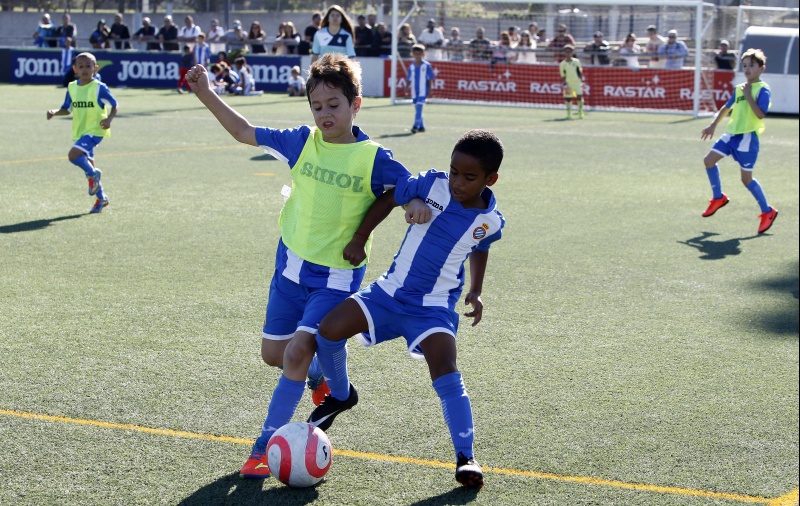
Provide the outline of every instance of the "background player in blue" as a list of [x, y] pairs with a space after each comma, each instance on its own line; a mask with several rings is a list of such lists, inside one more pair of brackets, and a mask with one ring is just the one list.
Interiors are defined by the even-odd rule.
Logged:
[[704, 159], [704, 163], [711, 186], [713, 195], [706, 210], [702, 214], [703, 218], [711, 216], [719, 209], [727, 204], [730, 199], [722, 192], [719, 168], [717, 164], [721, 159], [729, 155], [740, 164], [741, 181], [756, 200], [761, 210], [758, 234], [764, 233], [771, 227], [779, 212], [768, 203], [760, 183], [753, 176], [753, 172], [760, 148], [759, 138], [765, 129], [763, 119], [767, 114], [771, 101], [771, 92], [768, 85], [759, 78], [765, 70], [766, 57], [761, 49], [749, 49], [741, 57], [742, 69], [747, 81], [735, 87], [733, 95], [719, 111], [710, 125], [701, 131], [702, 140], [712, 137], [719, 122], [730, 112], [731, 118], [726, 131], [714, 145]]
[[[374, 142], [353, 123], [361, 105], [361, 66], [341, 54], [326, 54], [311, 66], [306, 90], [315, 125], [284, 129], [274, 129], [254, 126], [224, 102], [210, 87], [205, 68], [198, 64], [190, 70], [187, 79], [196, 95], [238, 142], [261, 147], [291, 167], [292, 191], [281, 212], [281, 231], [266, 311], [261, 350], [263, 360], [269, 365], [284, 369], [273, 394], [261, 433], [240, 473], [243, 478], [263, 478], [269, 476], [265, 450], [272, 433], [290, 420], [302, 396], [308, 375], [310, 387], [320, 393], [318, 403], [324, 396], [321, 371], [315, 357], [317, 327], [324, 315], [361, 287], [371, 243], [371, 232], [395, 205], [392, 195], [396, 182], [411, 176], [406, 168], [392, 158], [392, 153]], [[369, 208], [371, 221], [364, 220]]]
[[311, 63], [315, 62], [321, 55], [332, 53], [340, 53], [350, 57], [355, 56], [353, 23], [349, 18], [343, 8], [337, 5], [333, 5], [327, 11], [322, 21], [320, 29], [314, 35], [311, 53]]
[[429, 62], [423, 59], [425, 54], [425, 46], [421, 44], [415, 44], [412, 48], [412, 53], [413, 61], [408, 68], [408, 85], [407, 89], [411, 96], [415, 109], [415, 115], [414, 124], [411, 130], [412, 133], [425, 132], [423, 116], [423, 107], [431, 91], [431, 82], [434, 77], [433, 69]]
[[455, 449], [457, 482], [469, 487], [482, 487], [483, 472], [475, 460], [473, 451], [474, 431], [471, 403], [456, 364], [457, 352], [455, 338], [458, 326], [458, 315], [455, 309], [465, 281], [464, 261], [470, 259], [470, 286], [464, 302], [473, 306], [465, 315], [473, 318], [473, 326], [481, 321], [483, 309], [481, 295], [490, 244], [500, 239], [505, 221], [497, 207], [493, 192], [488, 187], [496, 183], [503, 156], [503, 145], [492, 132], [473, 129], [462, 136], [452, 150], [449, 174], [432, 170], [397, 183], [394, 200], [401, 205], [417, 197], [426, 201], [432, 215], [425, 223], [410, 226], [391, 267], [376, 281], [340, 304], [321, 321], [317, 335], [317, 354], [331, 392], [312, 413], [308, 421], [324, 430], [329, 428], [337, 414], [356, 405], [359, 396], [348, 378], [346, 340], [355, 334], [366, 347], [404, 335], [410, 356], [427, 361], [433, 387], [441, 401], [444, 416]]
[[104, 138], [109, 136], [111, 123], [117, 113], [117, 102], [105, 84], [94, 78], [99, 68], [92, 53], [84, 52], [75, 57], [73, 67], [77, 80], [69, 83], [64, 102], [60, 108], [46, 111], [48, 120], [55, 116], [73, 115], [72, 124], [72, 138], [74, 143], [68, 154], [69, 161], [83, 170], [87, 178], [90, 196], [96, 196], [95, 203], [89, 213], [99, 213], [110, 203], [101, 183], [101, 171], [94, 166], [94, 149]]

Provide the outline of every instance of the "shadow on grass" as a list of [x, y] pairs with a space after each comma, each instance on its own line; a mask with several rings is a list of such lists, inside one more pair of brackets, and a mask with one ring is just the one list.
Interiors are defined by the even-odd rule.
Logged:
[[[303, 488], [292, 488], [284, 486], [263, 490], [263, 480], [250, 480], [240, 479], [238, 471], [220, 478], [201, 488], [177, 504], [181, 506], [200, 506], [229, 504], [234, 505], [263, 505], [300, 506], [310, 504], [319, 500], [319, 493], [315, 487]], [[269, 481], [275, 478], [268, 478]]]
[[415, 134], [409, 131], [393, 134], [385, 134], [378, 136], [374, 137], [374, 139], [381, 139], [397, 137], [409, 137]]
[[[784, 306], [780, 308], [768, 308], [757, 313], [752, 316], [752, 321], [761, 328], [774, 334], [788, 335], [796, 339], [800, 336], [800, 316], [797, 306], [792, 307]], [[775, 292], [780, 296], [790, 296], [797, 301], [800, 297], [800, 266], [795, 262], [789, 266], [789, 270], [786, 274], [753, 282], [754, 287], [764, 291]]]
[[0, 226], [0, 234], [6, 234], [11, 233], [31, 231], [43, 229], [56, 222], [61, 221], [79, 218], [86, 215], [84, 214], [79, 214], [75, 215], [64, 216], [56, 218], [36, 220], [9, 225]]
[[702, 254], [699, 258], [703, 260], [719, 260], [731, 256], [739, 255], [741, 252], [740, 246], [742, 241], [753, 239], [759, 235], [740, 238], [736, 238], [723, 241], [712, 241], [707, 239], [720, 234], [710, 232], [702, 232], [702, 235], [683, 241], [676, 241], [680, 244], [684, 244], [695, 248]]
[[264, 154], [254, 156], [249, 159], [252, 161], [275, 161], [278, 159], [268, 153], [262, 153]]
[[479, 490], [474, 488], [468, 488], [459, 486], [448, 492], [439, 495], [412, 503], [410, 506], [433, 506], [456, 505], [463, 505], [468, 504], [476, 500]]

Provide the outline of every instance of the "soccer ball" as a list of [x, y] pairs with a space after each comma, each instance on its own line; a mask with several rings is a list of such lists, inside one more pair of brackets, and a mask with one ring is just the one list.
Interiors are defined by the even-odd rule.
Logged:
[[291, 422], [278, 429], [269, 440], [267, 447], [267, 459], [271, 473], [283, 483], [292, 487], [306, 487], [318, 484], [330, 468], [332, 451], [329, 439], [324, 431], [306, 422]]

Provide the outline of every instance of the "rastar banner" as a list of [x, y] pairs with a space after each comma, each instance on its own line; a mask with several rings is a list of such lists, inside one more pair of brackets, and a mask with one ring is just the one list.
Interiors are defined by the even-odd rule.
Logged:
[[[100, 68], [99, 73], [102, 81], [112, 87], [153, 88], [176, 88], [179, 79], [180, 57], [178, 53], [137, 52], [121, 51], [96, 51], [92, 51]], [[66, 69], [62, 68], [62, 50], [11, 50], [11, 82], [21, 84], [61, 84]], [[300, 64], [300, 57], [255, 56], [247, 55], [247, 61], [256, 82], [256, 90], [285, 92], [292, 66]]]
[[[435, 76], [432, 85], [434, 98], [503, 103], [563, 104], [563, 86], [558, 67], [554, 65], [501, 64], [497, 65], [467, 62], [431, 62]], [[588, 106], [664, 110], [693, 110], [694, 70], [680, 70], [585, 67], [584, 98]], [[713, 100], [718, 108], [725, 104], [733, 91], [732, 80], [735, 74], [728, 71], [711, 71], [704, 76], [713, 75], [713, 83], [705, 83], [701, 98], [705, 102]], [[406, 75], [402, 66], [398, 72], [398, 96], [402, 96], [407, 88]], [[391, 61], [386, 61], [384, 94], [390, 95], [390, 86]]]

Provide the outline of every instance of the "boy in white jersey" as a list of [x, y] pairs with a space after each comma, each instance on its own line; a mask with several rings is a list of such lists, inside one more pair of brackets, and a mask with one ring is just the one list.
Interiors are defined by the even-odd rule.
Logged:
[[771, 101], [771, 92], [768, 85], [759, 78], [765, 70], [766, 57], [761, 49], [749, 49], [741, 57], [742, 69], [747, 81], [735, 87], [734, 93], [725, 105], [721, 107], [711, 124], [701, 131], [701, 139], [712, 138], [717, 125], [730, 111], [731, 117], [727, 130], [714, 145], [703, 160], [712, 189], [713, 195], [706, 210], [702, 213], [702, 217], [710, 217], [719, 209], [727, 204], [730, 200], [721, 190], [721, 182], [718, 162], [729, 154], [740, 164], [741, 181], [756, 200], [762, 212], [759, 217], [760, 221], [758, 229], [759, 234], [766, 232], [772, 225], [778, 214], [777, 210], [768, 204], [766, 197], [760, 184], [752, 175], [759, 151], [759, 137], [765, 129], [763, 119], [767, 114]]
[[409, 354], [414, 358], [426, 360], [434, 389], [440, 400], [456, 454], [456, 480], [466, 487], [483, 487], [483, 472], [474, 458], [473, 446], [474, 436], [472, 410], [462, 377], [456, 366], [456, 335], [459, 318], [455, 308], [461, 294], [465, 278], [463, 263], [469, 258], [471, 283], [464, 302], [473, 306], [464, 316], [473, 318], [472, 326], [481, 322], [483, 307], [481, 293], [490, 245], [500, 239], [505, 221], [497, 207], [493, 192], [488, 188], [496, 182], [503, 155], [503, 145], [492, 132], [473, 129], [462, 136], [452, 150], [449, 174], [432, 169], [397, 183], [393, 197], [398, 204], [404, 204], [415, 198], [424, 199], [432, 216], [410, 226], [391, 267], [378, 280], [341, 303], [321, 321], [317, 335], [317, 355], [331, 392], [309, 417], [309, 423], [327, 430], [339, 413], [356, 405], [358, 401], [357, 391], [348, 378], [346, 340], [355, 334], [365, 347], [404, 336]]
[[69, 161], [83, 170], [87, 178], [90, 196], [96, 196], [95, 202], [89, 213], [99, 213], [109, 204], [109, 200], [103, 189], [101, 182], [101, 171], [94, 166], [94, 148], [106, 137], [110, 136], [110, 125], [117, 113], [117, 102], [105, 84], [94, 78], [99, 67], [93, 54], [85, 52], [78, 55], [74, 60], [73, 67], [77, 79], [69, 84], [63, 104], [59, 109], [47, 110], [47, 120], [55, 116], [73, 115], [72, 126], [72, 136], [74, 143], [68, 154]]
[[361, 105], [361, 68], [358, 62], [338, 53], [324, 55], [311, 65], [306, 90], [315, 125], [278, 129], [254, 126], [224, 102], [210, 87], [205, 68], [196, 64], [186, 77], [196, 96], [238, 142], [261, 147], [291, 168], [292, 190], [281, 212], [280, 223], [281, 232], [266, 310], [261, 349], [262, 358], [268, 365], [284, 368], [274, 392], [263, 427], [239, 475], [244, 478], [264, 478], [270, 475], [266, 454], [267, 442], [276, 429], [289, 422], [303, 394], [307, 379], [317, 405], [328, 391], [315, 356], [317, 326], [326, 313], [361, 287], [371, 242], [371, 232], [395, 207], [392, 195], [396, 181], [410, 177], [409, 171], [392, 157], [392, 153], [373, 141], [353, 123]]
[[568, 44], [563, 48], [564, 54], [564, 58], [559, 64], [563, 85], [563, 95], [565, 100], [567, 113], [566, 119], [571, 119], [572, 103], [573, 99], [577, 97], [578, 107], [578, 118], [583, 119], [583, 81], [584, 79], [582, 67], [579, 59], [574, 56], [574, 46]]

